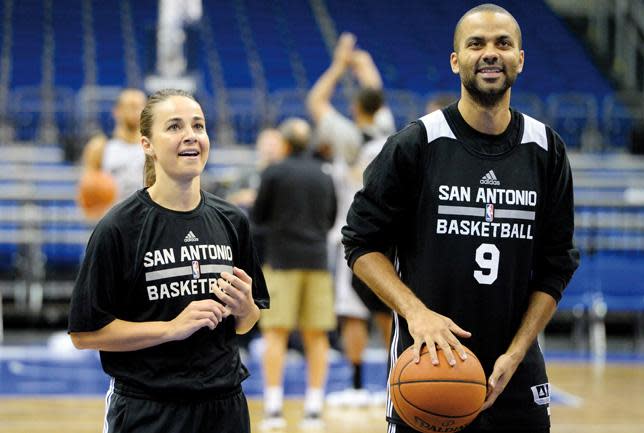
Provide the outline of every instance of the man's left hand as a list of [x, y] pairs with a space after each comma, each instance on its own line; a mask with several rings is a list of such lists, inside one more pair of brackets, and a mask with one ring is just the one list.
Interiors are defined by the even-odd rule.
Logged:
[[498, 397], [504, 390], [517, 368], [520, 362], [506, 352], [498, 358], [494, 366], [493, 371], [488, 380], [487, 391], [487, 395], [481, 410], [485, 410], [492, 406]]

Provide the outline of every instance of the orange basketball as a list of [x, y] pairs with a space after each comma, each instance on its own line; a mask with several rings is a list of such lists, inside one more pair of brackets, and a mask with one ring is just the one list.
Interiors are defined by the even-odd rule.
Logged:
[[486, 397], [486, 379], [484, 371], [478, 359], [469, 349], [465, 348], [468, 358], [464, 362], [452, 348], [457, 364], [452, 368], [448, 363], [442, 350], [438, 350], [439, 366], [432, 365], [427, 347], [423, 345], [419, 364], [414, 363], [412, 347], [407, 348], [397, 360], [391, 373], [389, 382], [391, 399], [398, 415], [410, 426], [419, 432], [458, 432], [470, 423], [478, 414]]
[[78, 194], [78, 203], [87, 217], [92, 218], [97, 218], [103, 215], [115, 201], [116, 197], [116, 184], [111, 175], [105, 172], [96, 170], [86, 171], [82, 176], [79, 183]]

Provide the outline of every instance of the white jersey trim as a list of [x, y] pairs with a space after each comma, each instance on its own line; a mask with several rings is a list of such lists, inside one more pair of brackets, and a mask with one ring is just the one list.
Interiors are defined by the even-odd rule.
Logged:
[[534, 143], [548, 152], [548, 142], [546, 132], [546, 125], [531, 117], [525, 114], [521, 113], [524, 118], [524, 129], [521, 144], [528, 143]]
[[427, 135], [428, 143], [429, 143], [441, 137], [456, 139], [456, 138], [445, 117], [442, 110], [437, 110], [424, 116], [419, 119], [425, 127]]

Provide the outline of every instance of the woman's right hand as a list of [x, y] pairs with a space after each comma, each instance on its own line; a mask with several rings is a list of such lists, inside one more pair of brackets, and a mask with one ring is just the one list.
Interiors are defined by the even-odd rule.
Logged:
[[203, 327], [207, 327], [212, 330], [224, 319], [230, 315], [230, 311], [222, 304], [212, 299], [204, 299], [206, 300], [193, 301], [174, 319], [169, 322], [169, 331], [171, 340], [182, 340], [190, 336]]

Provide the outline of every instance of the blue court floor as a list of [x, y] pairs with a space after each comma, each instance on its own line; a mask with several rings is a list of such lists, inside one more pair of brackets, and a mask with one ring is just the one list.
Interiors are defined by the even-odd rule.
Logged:
[[[108, 378], [102, 370], [97, 351], [79, 351], [72, 347], [66, 333], [54, 333], [41, 342], [37, 340], [18, 342], [19, 338], [9, 339], [0, 347], [0, 397], [39, 396], [93, 396], [104, 395], [108, 387]], [[384, 390], [386, 381], [386, 351], [381, 348], [371, 348], [367, 350], [363, 381], [367, 389], [374, 391]], [[301, 354], [290, 350], [285, 371], [285, 394], [289, 396], [298, 396], [303, 394], [305, 389], [305, 364]], [[243, 384], [246, 394], [251, 397], [262, 396], [262, 377], [259, 353], [262, 349], [251, 343], [249, 350], [243, 353], [244, 362], [252, 374]], [[330, 368], [326, 390], [330, 392], [339, 390], [349, 387], [351, 383], [351, 370], [345, 359], [337, 352], [332, 352]], [[552, 350], [545, 352], [547, 361], [565, 362], [592, 361], [587, 355], [575, 353], [565, 350], [565, 344], [554, 344]], [[644, 355], [626, 351], [609, 352], [605, 362], [631, 363], [644, 365]], [[552, 403], [574, 404], [575, 397], [557, 391], [556, 383], [553, 383]]]

